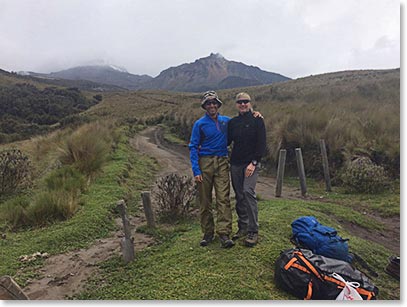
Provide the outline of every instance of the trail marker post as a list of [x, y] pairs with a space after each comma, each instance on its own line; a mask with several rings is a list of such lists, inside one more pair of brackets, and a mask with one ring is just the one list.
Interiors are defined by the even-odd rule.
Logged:
[[153, 210], [152, 211], [151, 201], [150, 192], [146, 191], [147, 192], [142, 192], [141, 194], [143, 205], [144, 210], [147, 221], [147, 226], [151, 228], [155, 228], [156, 227]]
[[300, 184], [301, 188], [301, 192], [302, 196], [305, 196], [307, 191], [306, 182], [305, 172], [304, 167], [302, 153], [301, 148], [296, 148], [295, 150], [296, 154], [297, 166], [299, 174]]
[[323, 169], [326, 187], [326, 191], [329, 192], [331, 192], [332, 191], [330, 178], [329, 169], [329, 165], [328, 160], [326, 147], [324, 139], [320, 139], [320, 144], [322, 159]]
[[286, 157], [286, 149], [281, 149], [279, 153], [279, 159], [277, 173], [277, 178], [275, 196], [277, 197], [281, 197], [284, 173]]
[[124, 200], [120, 200], [117, 204], [117, 208], [122, 218], [123, 224], [124, 237], [122, 238], [121, 243], [121, 248], [123, 256], [123, 259], [126, 264], [132, 261], [134, 261], [135, 256], [134, 247], [134, 240], [131, 236], [131, 228], [129, 220], [126, 213], [126, 205]]

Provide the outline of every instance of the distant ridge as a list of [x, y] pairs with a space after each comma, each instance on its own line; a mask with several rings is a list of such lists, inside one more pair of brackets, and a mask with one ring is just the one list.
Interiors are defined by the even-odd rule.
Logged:
[[150, 80], [152, 77], [145, 75], [136, 75], [129, 73], [124, 69], [111, 65], [94, 65], [90, 66], [80, 66], [48, 74], [29, 73], [30, 75], [45, 78], [75, 80], [86, 80], [98, 83], [113, 85], [132, 90], [140, 89], [140, 84]]
[[188, 63], [166, 69], [154, 78], [147, 75], [137, 75], [127, 72], [126, 69], [112, 65], [100, 65], [80, 66], [56, 72], [46, 74], [31, 72], [19, 72], [20, 75], [39, 77], [54, 80], [58, 79], [73, 80], [85, 80], [103, 84], [116, 86], [130, 90], [151, 89], [191, 92], [199, 92], [211, 89], [221, 89], [268, 84], [289, 80], [291, 79], [279, 74], [262, 70], [254, 66], [250, 66], [240, 62], [230, 61], [226, 59], [218, 53], [212, 53], [207, 57], [201, 58], [196, 60], [192, 63]]

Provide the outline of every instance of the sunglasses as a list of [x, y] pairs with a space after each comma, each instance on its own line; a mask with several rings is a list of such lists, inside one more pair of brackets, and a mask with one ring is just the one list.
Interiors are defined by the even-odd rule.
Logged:
[[203, 105], [208, 106], [212, 104], [213, 105], [218, 105], [219, 103], [219, 102], [215, 100], [211, 100], [204, 103], [206, 104]]
[[250, 100], [239, 100], [235, 102], [238, 104], [245, 104], [250, 103]]

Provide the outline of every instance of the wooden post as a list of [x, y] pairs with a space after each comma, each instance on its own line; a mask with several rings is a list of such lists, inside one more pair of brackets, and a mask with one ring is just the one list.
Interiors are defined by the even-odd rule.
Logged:
[[277, 197], [281, 197], [282, 191], [282, 187], [284, 174], [286, 157], [286, 151], [285, 149], [281, 149], [279, 153], [279, 159], [277, 173], [277, 178], [275, 196]]
[[17, 283], [9, 276], [5, 275], [0, 277], [0, 300], [29, 300], [28, 296], [24, 293]]
[[302, 196], [305, 196], [307, 191], [305, 173], [302, 154], [301, 148], [297, 148], [295, 149], [296, 153], [297, 167], [298, 169]]
[[117, 208], [122, 218], [123, 224], [124, 234], [124, 238], [122, 238], [121, 243], [121, 248], [123, 256], [123, 259], [126, 264], [132, 261], [134, 261], [135, 256], [134, 249], [134, 241], [132, 237], [131, 236], [131, 227], [126, 212], [126, 206], [124, 200], [120, 200], [117, 204]]
[[144, 210], [147, 221], [147, 226], [153, 228], [155, 228], [155, 221], [153, 212], [151, 204], [150, 192], [142, 192], [141, 194], [143, 205]]
[[327, 154], [326, 147], [324, 139], [320, 139], [320, 144], [322, 159], [323, 169], [326, 186], [326, 191], [330, 192], [332, 191], [331, 186], [330, 176], [329, 171], [329, 166]]

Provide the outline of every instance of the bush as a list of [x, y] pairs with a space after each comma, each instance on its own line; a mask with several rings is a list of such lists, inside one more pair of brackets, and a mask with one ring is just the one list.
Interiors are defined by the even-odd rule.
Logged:
[[79, 200], [80, 192], [85, 188], [85, 178], [79, 171], [70, 166], [66, 166], [52, 171], [45, 179], [46, 190], [36, 195], [31, 202], [27, 197], [18, 197], [6, 203], [2, 209], [1, 220], [13, 230], [17, 230], [21, 228], [33, 226], [43, 226], [58, 220], [65, 220], [73, 216], [79, 207]]
[[34, 200], [34, 201], [27, 209], [27, 215], [31, 225], [34, 226], [44, 226], [59, 220], [60, 221], [65, 220], [71, 217], [76, 211], [78, 207], [78, 203], [75, 197], [71, 194], [65, 191], [58, 190], [56, 191], [50, 191], [39, 193]]
[[31, 169], [30, 160], [20, 150], [16, 149], [8, 149], [0, 153], [0, 193], [4, 194], [16, 192], [20, 188], [28, 187], [31, 183]]
[[356, 192], [373, 194], [382, 192], [389, 188], [390, 184], [389, 179], [383, 167], [375, 164], [367, 157], [359, 157], [349, 162], [348, 162], [341, 176], [342, 181], [346, 191], [351, 193]]
[[19, 196], [6, 202], [2, 205], [0, 215], [0, 219], [1, 223], [7, 224], [13, 231], [24, 226], [28, 226], [30, 224], [28, 215], [27, 214], [27, 208], [30, 203], [28, 197], [24, 196]]
[[60, 168], [53, 171], [45, 178], [45, 182], [47, 189], [51, 191], [54, 190], [59, 190], [68, 192], [78, 196], [80, 192], [84, 190], [85, 184], [86, 184], [84, 176], [77, 170], [70, 166], [64, 166]]
[[181, 176], [175, 173], [172, 173], [164, 177], [158, 179], [153, 189], [152, 196], [156, 202], [158, 207], [158, 215], [160, 219], [164, 221], [175, 222], [180, 218], [187, 216], [191, 208], [191, 202], [195, 195], [195, 185], [191, 177], [185, 176]]
[[61, 158], [61, 162], [65, 164], [73, 165], [83, 174], [90, 176], [99, 170], [105, 162], [111, 149], [112, 141], [112, 137], [109, 129], [102, 125], [97, 123], [91, 123], [83, 126], [76, 130], [67, 140], [61, 151], [62, 153]]

